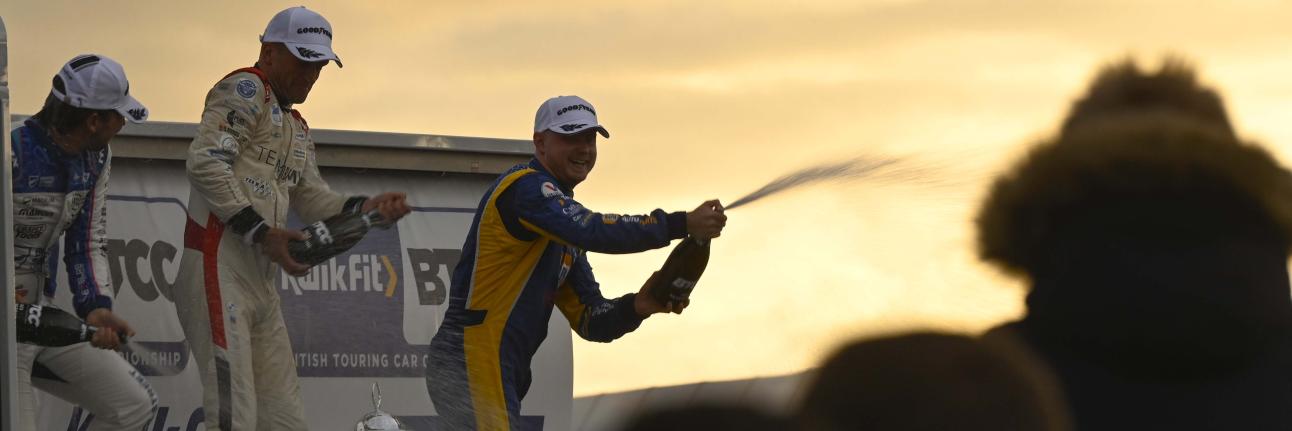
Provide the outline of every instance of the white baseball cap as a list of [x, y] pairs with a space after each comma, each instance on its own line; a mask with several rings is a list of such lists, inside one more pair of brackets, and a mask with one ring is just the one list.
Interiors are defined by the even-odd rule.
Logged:
[[66, 63], [53, 78], [51, 93], [60, 101], [74, 107], [99, 110], [115, 110], [124, 116], [129, 122], [140, 123], [148, 118], [148, 109], [129, 94], [129, 84], [122, 65], [104, 55], [86, 54], [75, 57]]
[[263, 43], [273, 42], [284, 43], [292, 54], [302, 61], [311, 62], [334, 60], [339, 67], [343, 67], [339, 58], [333, 51], [331, 47], [332, 39], [332, 28], [329, 22], [321, 15], [302, 6], [287, 8], [276, 14], [270, 21], [260, 39]]
[[590, 129], [596, 129], [604, 138], [609, 138], [609, 131], [599, 124], [595, 110], [589, 102], [577, 96], [557, 96], [546, 100], [538, 109], [536, 114], [534, 132], [548, 130], [565, 135], [575, 134]]

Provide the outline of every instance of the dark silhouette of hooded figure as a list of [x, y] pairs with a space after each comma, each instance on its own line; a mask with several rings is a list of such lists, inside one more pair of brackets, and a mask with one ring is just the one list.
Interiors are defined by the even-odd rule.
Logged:
[[1157, 72], [1147, 73], [1128, 61], [1105, 68], [1066, 119], [1057, 137], [1039, 144], [1008, 173], [996, 181], [977, 218], [980, 257], [1030, 282], [1025, 318], [990, 331], [985, 337], [1016, 337], [1032, 349], [1058, 374], [1079, 430], [1146, 429], [1292, 429], [1292, 298], [1287, 269], [1292, 233], [1292, 176], [1261, 148], [1236, 138], [1217, 94], [1198, 85], [1191, 68], [1170, 60]]

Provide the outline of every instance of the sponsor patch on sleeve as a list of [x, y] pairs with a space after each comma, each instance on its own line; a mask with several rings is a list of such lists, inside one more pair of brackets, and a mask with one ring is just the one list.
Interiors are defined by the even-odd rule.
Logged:
[[219, 148], [222, 150], [236, 155], [238, 153], [239, 147], [237, 138], [231, 134], [227, 133], [221, 133], [219, 137]]
[[269, 184], [261, 178], [247, 176], [249, 177], [244, 177], [244, 181], [250, 186], [252, 192], [260, 196], [265, 197], [271, 195], [271, 190]]
[[257, 91], [258, 87], [256, 83], [249, 79], [240, 79], [236, 84], [236, 91], [238, 95], [244, 98], [249, 99], [253, 98]]
[[226, 170], [231, 169], [231, 166], [234, 161], [235, 156], [229, 152], [219, 149], [211, 149], [206, 152], [210, 157], [221, 162], [226, 165]]
[[283, 119], [281, 108], [276, 104], [271, 106], [271, 120], [275, 126], [281, 126]]
[[583, 208], [580, 204], [574, 202], [573, 204], [566, 206], [562, 209], [563, 214], [568, 215], [574, 215], [582, 212]]
[[20, 239], [38, 239], [44, 234], [46, 226], [42, 225], [14, 224], [15, 236]]
[[235, 110], [231, 109], [226, 115], [226, 122], [229, 126], [234, 127], [247, 127], [248, 125], [246, 120]]
[[549, 198], [552, 197], [564, 197], [564, 196], [560, 189], [550, 182], [545, 182], [540, 185], [542, 195]]

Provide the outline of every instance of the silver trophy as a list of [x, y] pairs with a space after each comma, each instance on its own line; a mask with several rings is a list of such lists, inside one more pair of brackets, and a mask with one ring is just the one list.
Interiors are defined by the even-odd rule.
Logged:
[[380, 410], [380, 406], [382, 401], [378, 384], [374, 382], [372, 386], [372, 399], [374, 407], [374, 411], [367, 414], [356, 424], [356, 431], [394, 431], [409, 430], [406, 425], [392, 416]]

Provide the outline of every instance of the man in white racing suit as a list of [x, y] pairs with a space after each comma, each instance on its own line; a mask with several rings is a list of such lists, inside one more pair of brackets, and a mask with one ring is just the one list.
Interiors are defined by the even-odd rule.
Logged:
[[292, 349], [274, 283], [280, 267], [290, 275], [303, 275], [309, 268], [291, 259], [286, 249], [287, 240], [305, 238], [299, 231], [285, 229], [289, 207], [307, 224], [346, 211], [380, 210], [387, 220], [397, 220], [410, 211], [403, 193], [386, 193], [370, 198], [359, 196], [347, 197], [332, 191], [320, 176], [307, 123], [292, 105], [304, 102], [322, 68], [332, 61], [342, 64], [331, 48], [332, 26], [320, 15], [303, 7], [293, 7], [274, 15], [265, 31], [257, 64], [230, 72], [208, 92], [201, 121], [189, 151], [187, 169], [191, 187], [185, 236], [185, 249], [174, 294], [179, 318], [198, 365], [204, 389], [205, 426], [209, 430], [307, 430]]
[[126, 121], [141, 122], [147, 118], [147, 110], [129, 94], [129, 85], [121, 65], [102, 55], [80, 55], [67, 62], [53, 78], [53, 87], [41, 110], [12, 131], [15, 276], [18, 301], [49, 305], [57, 292], [58, 238], [63, 237], [62, 253], [75, 314], [100, 329], [91, 341], [58, 348], [19, 343], [17, 350], [19, 430], [54, 429], [56, 424], [37, 424], [37, 406], [33, 387], [78, 405], [93, 415], [89, 422], [90, 430], [141, 430], [150, 423], [158, 406], [157, 397], [144, 377], [112, 350], [123, 343], [117, 333], [134, 336], [131, 326], [112, 312], [113, 292], [106, 249], [106, 192], [111, 160], [109, 141], [120, 131]]

